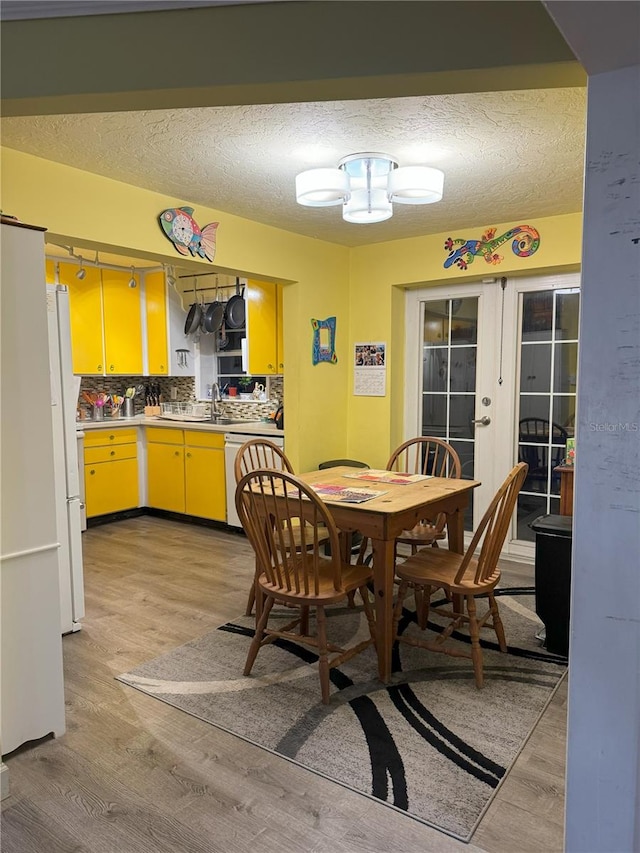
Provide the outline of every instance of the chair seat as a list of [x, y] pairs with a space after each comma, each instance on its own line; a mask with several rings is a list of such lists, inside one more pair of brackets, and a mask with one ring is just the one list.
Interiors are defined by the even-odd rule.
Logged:
[[372, 579], [372, 571], [365, 565], [359, 565], [343, 564], [342, 573], [342, 589], [338, 590], [334, 588], [332, 560], [328, 559], [321, 559], [319, 567], [319, 594], [305, 594], [302, 590], [299, 594], [294, 591], [286, 592], [280, 587], [275, 587], [268, 582], [265, 574], [261, 574], [258, 578], [258, 584], [265, 593], [274, 596], [279, 600], [299, 606], [301, 605], [328, 604], [338, 602], [345, 598], [346, 594], [363, 586]]
[[477, 566], [477, 560], [472, 558], [462, 579], [459, 583], [455, 584], [455, 577], [465, 556], [448, 550], [427, 548], [408, 558], [395, 568], [397, 577], [410, 583], [422, 586], [440, 587], [453, 594], [466, 594], [471, 592], [488, 591], [494, 588], [500, 578], [500, 573], [497, 568], [486, 580], [479, 583], [475, 582], [475, 574]]

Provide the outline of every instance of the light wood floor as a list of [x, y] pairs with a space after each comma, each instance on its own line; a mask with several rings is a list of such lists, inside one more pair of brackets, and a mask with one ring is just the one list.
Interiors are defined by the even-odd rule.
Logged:
[[[253, 559], [244, 536], [144, 516], [92, 529], [84, 534], [87, 615], [81, 632], [64, 638], [67, 732], [63, 737], [25, 746], [7, 757], [11, 794], [2, 804], [2, 853], [259, 853], [342, 853], [484, 851], [507, 853], [562, 851], [566, 698], [566, 687], [560, 688], [468, 845], [451, 838], [117, 682], [113, 677], [170, 649], [199, 636], [243, 612]], [[533, 567], [505, 563], [504, 579], [511, 584], [532, 584]]]

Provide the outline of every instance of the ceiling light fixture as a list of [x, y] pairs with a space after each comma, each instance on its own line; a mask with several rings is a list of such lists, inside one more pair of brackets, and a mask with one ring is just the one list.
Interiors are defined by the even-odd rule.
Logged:
[[136, 288], [137, 286], [137, 281], [135, 277], [135, 268], [132, 264], [131, 269], [131, 276], [128, 285], [131, 288]]
[[437, 169], [425, 166], [413, 166], [399, 167], [398, 162], [390, 155], [379, 153], [360, 153], [341, 158], [337, 168], [320, 168], [304, 171], [296, 176], [296, 201], [304, 206], [318, 207], [343, 204], [343, 218], [349, 222], [365, 224], [384, 221], [393, 215], [392, 201], [403, 204], [427, 204], [440, 201], [443, 195], [444, 173]]
[[78, 270], [75, 275], [79, 280], [83, 280], [84, 279], [86, 275], [86, 271], [83, 267], [83, 260], [84, 260], [82, 256], [78, 256], [79, 258], [80, 265]]

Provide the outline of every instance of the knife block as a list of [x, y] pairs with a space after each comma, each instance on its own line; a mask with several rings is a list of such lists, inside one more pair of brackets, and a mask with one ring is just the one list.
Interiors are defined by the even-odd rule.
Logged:
[[149, 417], [159, 415], [161, 414], [161, 406], [144, 406], [144, 412], [145, 416]]

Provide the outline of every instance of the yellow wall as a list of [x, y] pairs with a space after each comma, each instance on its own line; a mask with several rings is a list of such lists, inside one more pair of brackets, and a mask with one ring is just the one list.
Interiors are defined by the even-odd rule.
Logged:
[[[507, 243], [500, 252], [505, 261], [491, 268], [480, 258], [465, 272], [443, 269], [445, 237], [478, 238], [487, 226], [495, 226], [498, 235], [516, 223], [483, 223], [462, 233], [445, 233], [351, 249], [297, 235], [191, 203], [200, 226], [218, 220], [216, 270], [287, 282], [284, 294], [285, 366], [285, 396], [287, 452], [297, 470], [309, 470], [325, 459], [346, 457], [360, 459], [376, 467], [384, 465], [390, 451], [402, 438], [404, 355], [404, 288], [429, 284], [464, 283], [483, 277], [576, 269], [580, 262], [581, 214], [531, 219], [525, 216], [522, 220], [541, 231], [541, 247], [529, 260], [515, 257]], [[163, 209], [189, 203], [9, 149], [2, 149], [2, 211], [49, 229], [49, 239], [79, 248], [84, 246], [170, 264], [181, 263], [181, 258], [162, 232], [156, 218]], [[387, 396], [383, 397], [353, 397], [353, 344], [358, 341], [385, 341], [388, 346]], [[337, 364], [311, 365], [312, 318], [322, 319], [337, 316]], [[213, 269], [207, 261], [199, 261], [205, 268]]]
[[449, 253], [443, 248], [446, 238], [479, 239], [487, 227], [496, 227], [496, 237], [514, 226], [515, 222], [493, 222], [458, 231], [371, 245], [353, 249], [351, 253], [350, 294], [350, 348], [357, 342], [380, 341], [388, 344], [387, 394], [384, 398], [353, 396], [353, 375], [349, 374], [349, 428], [347, 448], [349, 457], [361, 459], [374, 467], [384, 467], [391, 449], [403, 441], [404, 371], [404, 290], [413, 287], [468, 283], [483, 278], [576, 270], [580, 264], [582, 215], [576, 214], [543, 218], [523, 218], [521, 224], [531, 224], [541, 235], [540, 248], [530, 258], [520, 258], [512, 253], [510, 240], [497, 251], [504, 257], [500, 265], [489, 265], [481, 258], [476, 258], [465, 272], [456, 267], [445, 270], [443, 264]]

